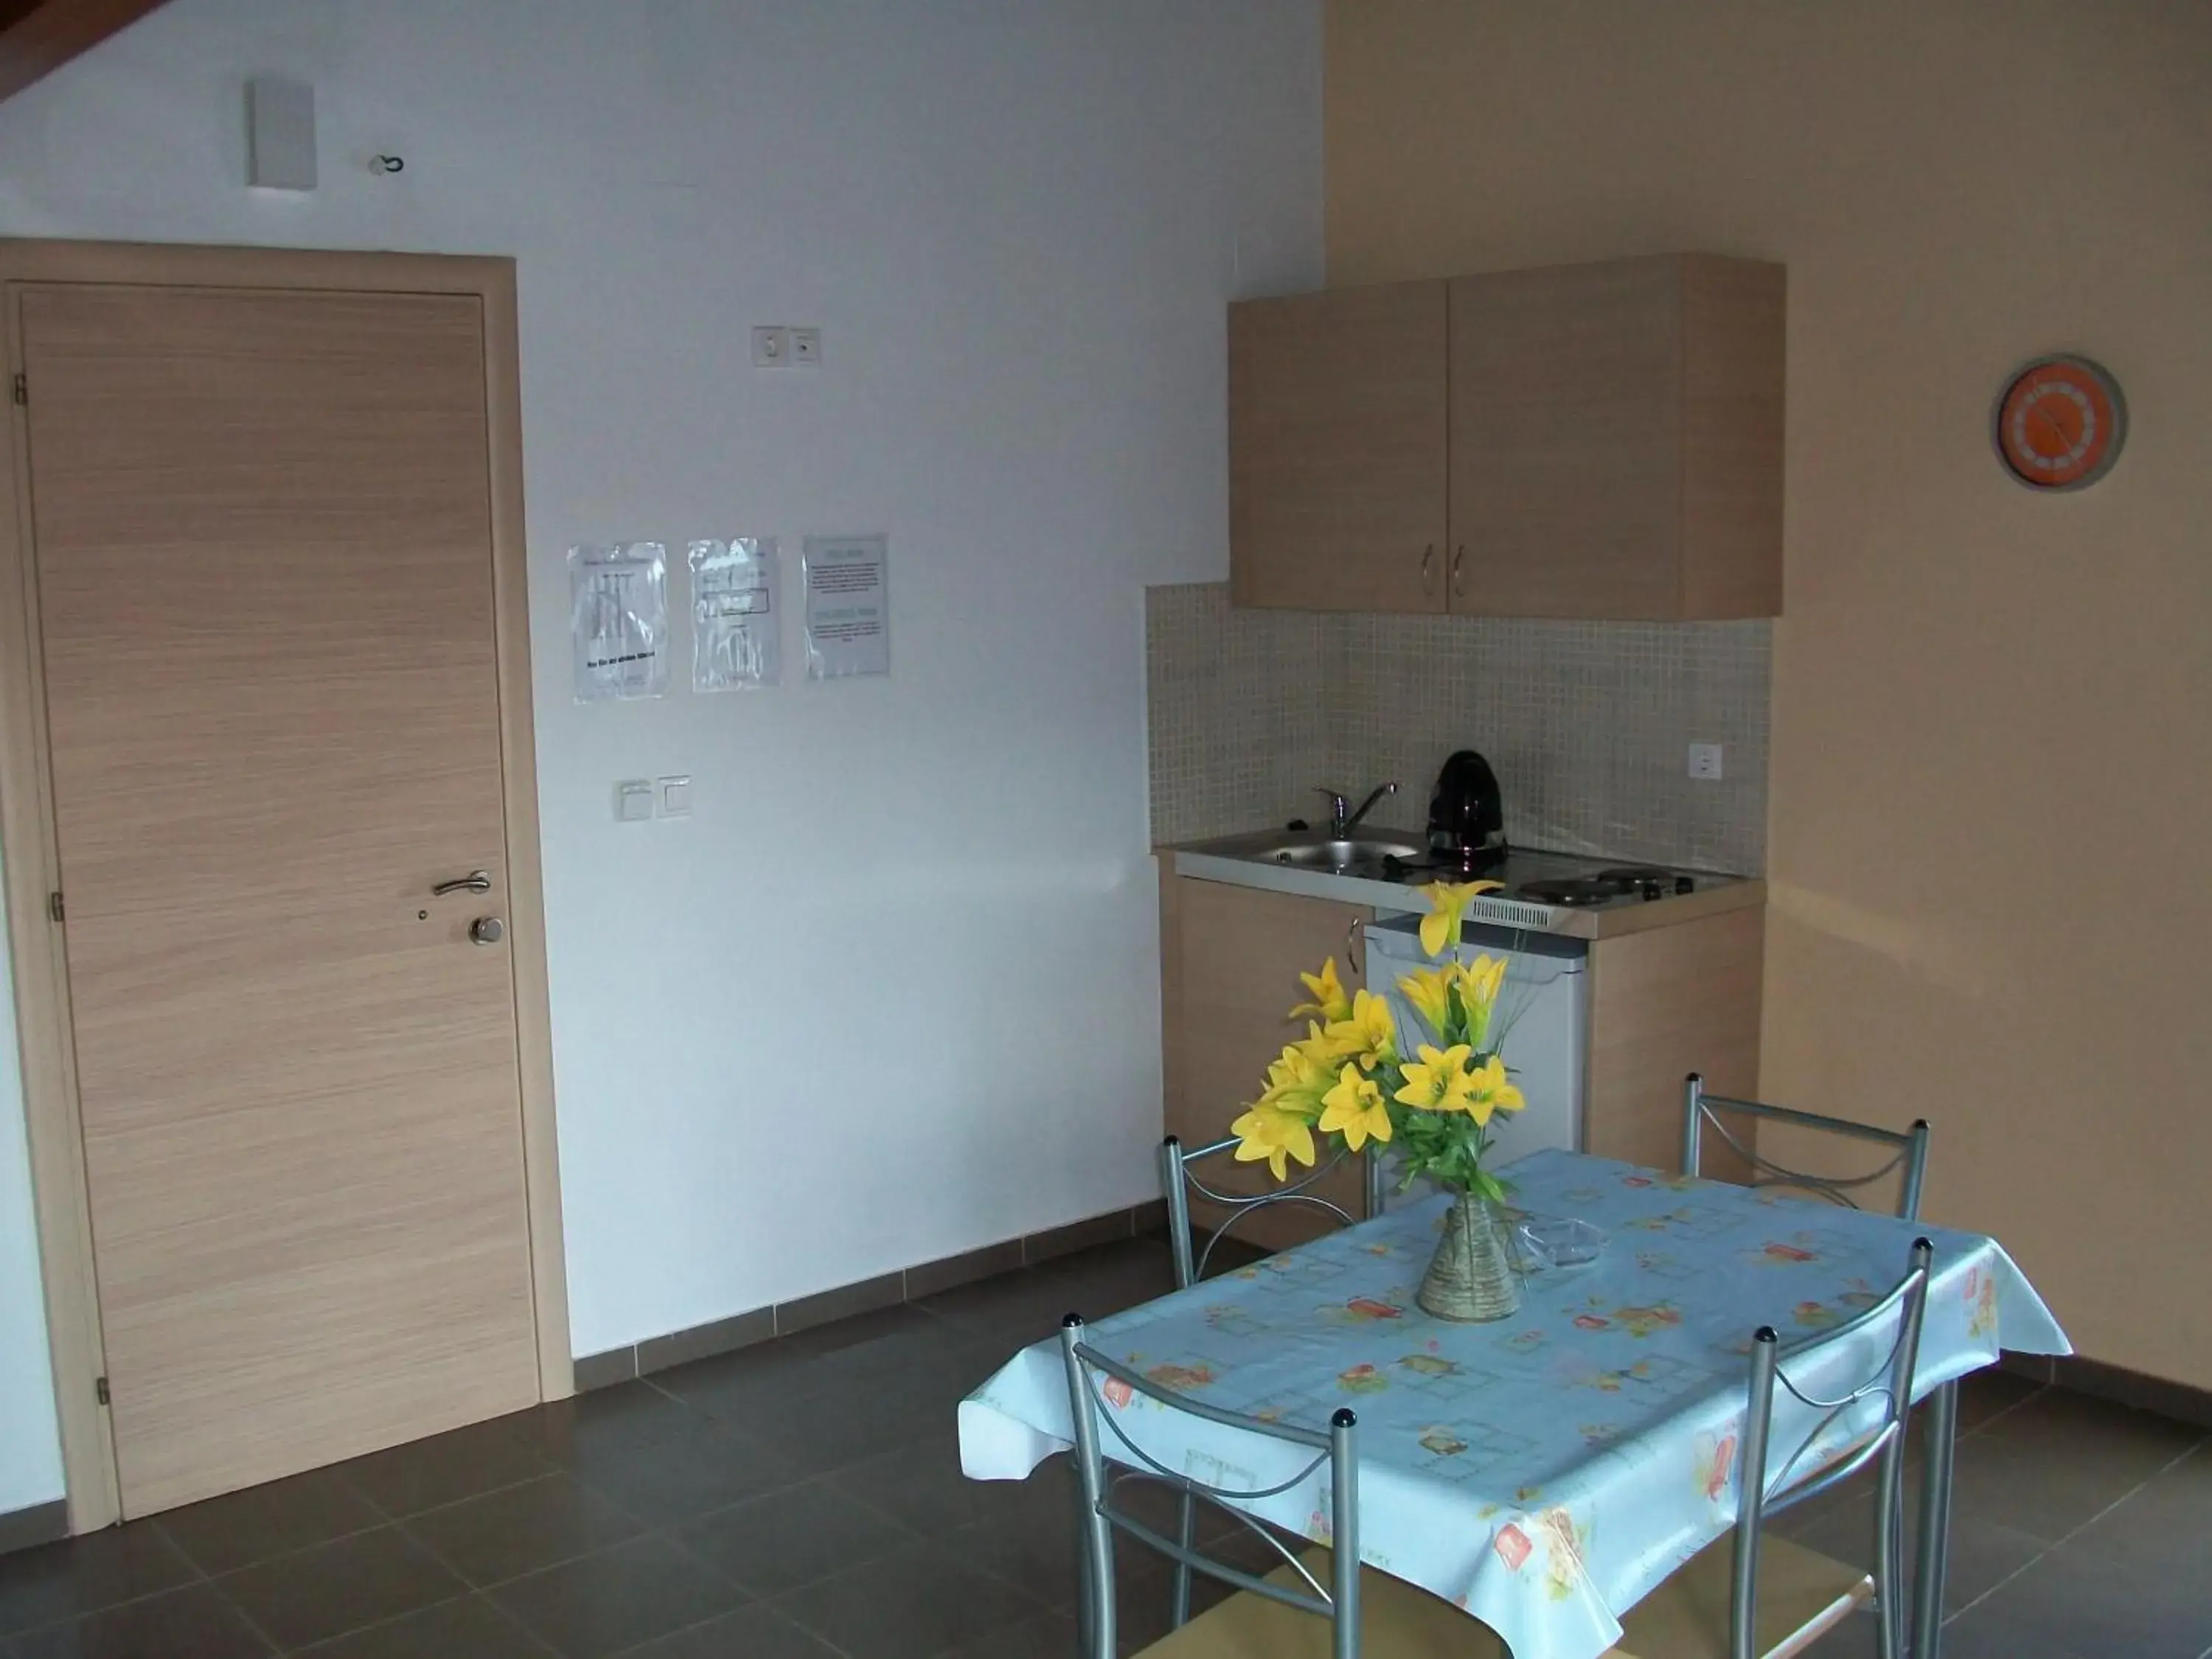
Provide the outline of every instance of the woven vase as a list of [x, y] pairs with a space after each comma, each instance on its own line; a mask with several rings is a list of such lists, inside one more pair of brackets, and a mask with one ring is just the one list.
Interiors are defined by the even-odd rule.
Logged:
[[1419, 1307], [1437, 1318], [1461, 1322], [1490, 1322], [1509, 1316], [1520, 1307], [1521, 1295], [1503, 1218], [1490, 1200], [1460, 1192], [1446, 1214], [1443, 1231], [1416, 1297]]

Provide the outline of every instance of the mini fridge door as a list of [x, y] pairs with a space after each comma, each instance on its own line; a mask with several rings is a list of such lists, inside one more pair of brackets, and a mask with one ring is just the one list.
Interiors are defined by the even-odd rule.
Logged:
[[[1585, 1072], [1587, 947], [1581, 940], [1468, 924], [1455, 955], [1464, 962], [1486, 954], [1510, 960], [1498, 1011], [1505, 1031], [1498, 1049], [1528, 1103], [1520, 1114], [1500, 1114], [1492, 1121], [1492, 1159], [1498, 1168], [1543, 1146], [1581, 1150]], [[1420, 948], [1416, 915], [1377, 921], [1366, 930], [1368, 985], [1388, 996], [1398, 1023], [1401, 1053], [1412, 1054], [1419, 1042], [1435, 1041], [1397, 987], [1398, 979], [1431, 963]]]

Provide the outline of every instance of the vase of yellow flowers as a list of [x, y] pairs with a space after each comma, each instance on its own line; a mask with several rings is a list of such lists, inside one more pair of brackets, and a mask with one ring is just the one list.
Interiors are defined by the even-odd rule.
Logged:
[[1395, 988], [1410, 1013], [1403, 1026], [1386, 998], [1363, 988], [1347, 996], [1331, 958], [1317, 974], [1299, 975], [1310, 996], [1290, 1013], [1309, 1020], [1306, 1037], [1286, 1046], [1269, 1068], [1261, 1094], [1231, 1126], [1240, 1161], [1266, 1161], [1278, 1181], [1287, 1179], [1290, 1162], [1314, 1165], [1317, 1136], [1358, 1152], [1373, 1142], [1395, 1151], [1407, 1187], [1425, 1176], [1454, 1194], [1439, 1244], [1415, 1300], [1429, 1314], [1458, 1322], [1504, 1318], [1519, 1306], [1519, 1291], [1498, 1208], [1507, 1188], [1485, 1164], [1493, 1118], [1524, 1107], [1499, 1052], [1504, 1034], [1498, 1011], [1509, 964], [1504, 957], [1457, 960], [1466, 905], [1497, 883], [1436, 884], [1422, 890], [1432, 908], [1419, 927], [1423, 951], [1434, 964], [1400, 979]]

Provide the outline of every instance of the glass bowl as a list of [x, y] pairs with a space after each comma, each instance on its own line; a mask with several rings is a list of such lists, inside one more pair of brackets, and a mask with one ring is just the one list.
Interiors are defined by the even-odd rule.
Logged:
[[1583, 1266], [1595, 1261], [1601, 1254], [1608, 1239], [1606, 1231], [1595, 1224], [1580, 1219], [1531, 1217], [1520, 1222], [1516, 1231], [1521, 1245], [1535, 1264], [1546, 1268], [1566, 1268]]

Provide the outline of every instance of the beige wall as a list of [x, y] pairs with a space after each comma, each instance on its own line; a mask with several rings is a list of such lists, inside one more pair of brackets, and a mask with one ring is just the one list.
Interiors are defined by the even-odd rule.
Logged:
[[[1935, 1121], [1931, 1215], [1996, 1233], [2045, 1290], [2085, 1354], [2205, 1387], [2212, 1379], [2212, 5], [1990, 0], [1850, 0], [1842, 4], [1330, 0], [1328, 56], [1328, 256], [1333, 284], [1695, 247], [1786, 260], [1790, 274], [1787, 610], [1775, 638], [1765, 1090], [1810, 1108]], [[2000, 474], [1985, 433], [1991, 397], [2020, 360], [2056, 348], [2098, 356], [2124, 380], [2135, 428], [2118, 470], [2086, 494], [2039, 499]]]

